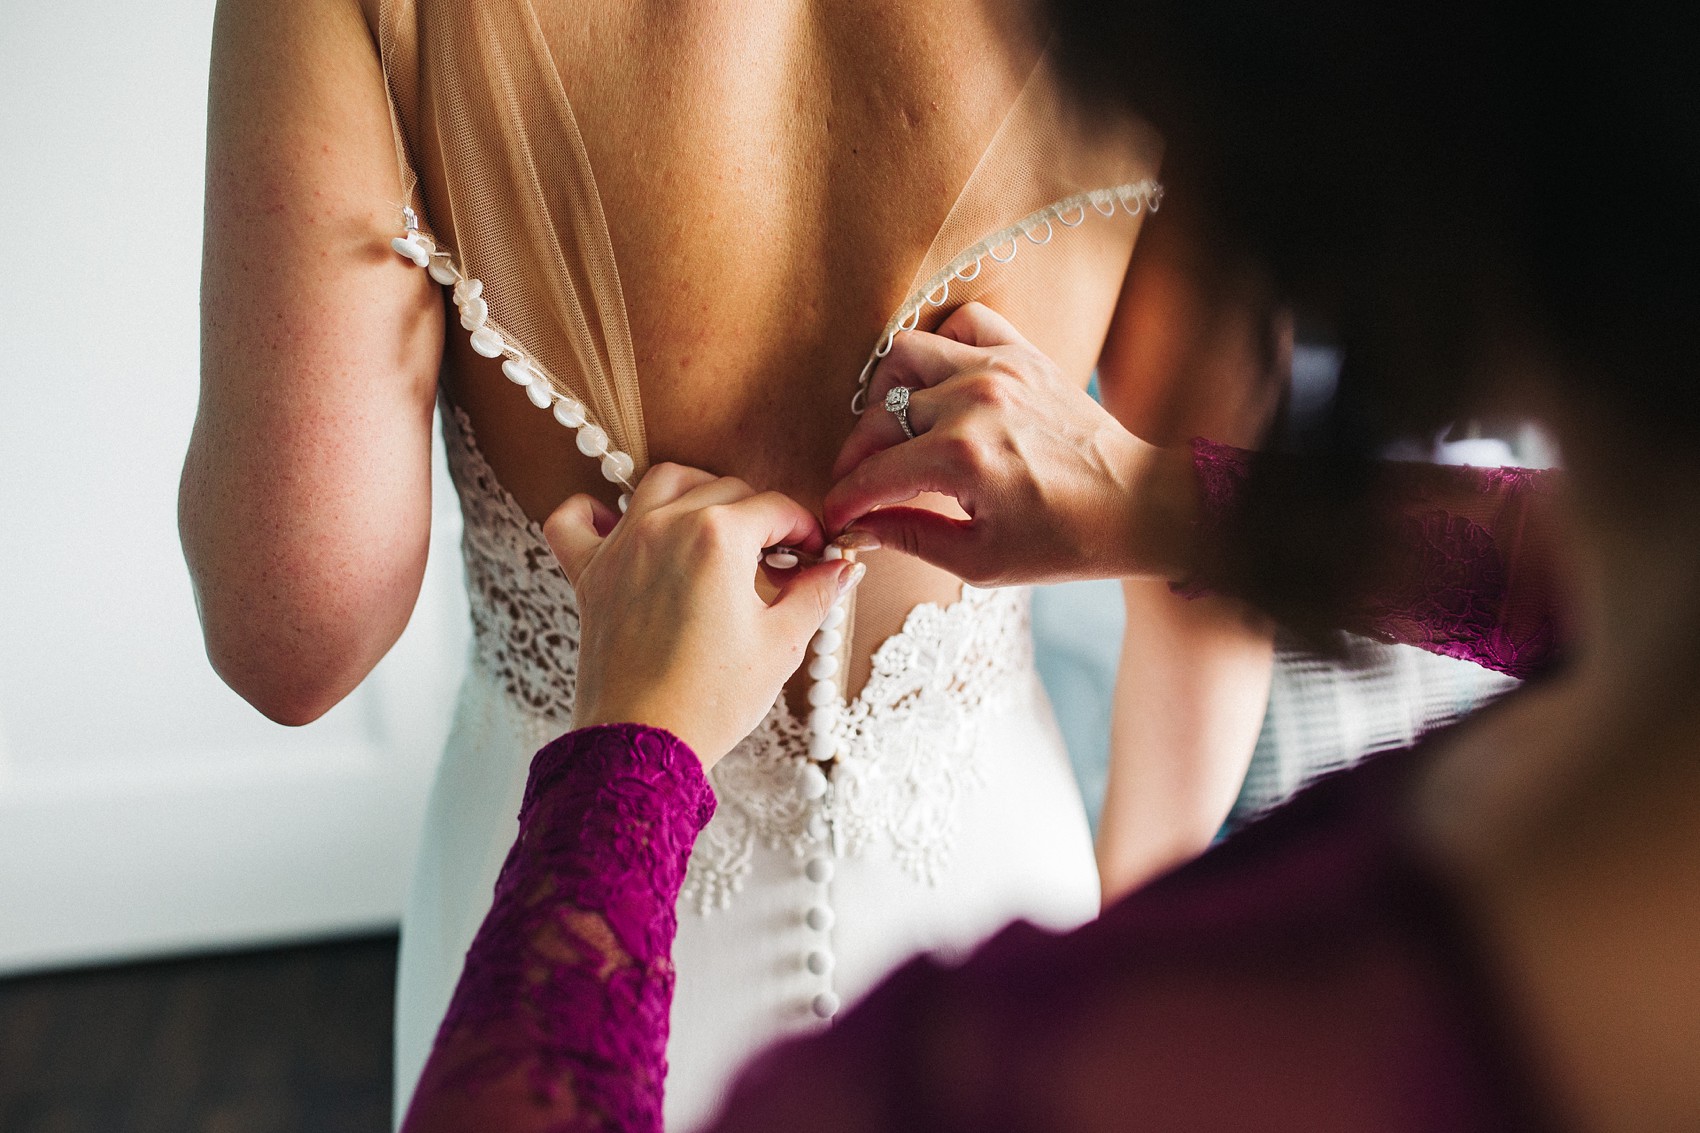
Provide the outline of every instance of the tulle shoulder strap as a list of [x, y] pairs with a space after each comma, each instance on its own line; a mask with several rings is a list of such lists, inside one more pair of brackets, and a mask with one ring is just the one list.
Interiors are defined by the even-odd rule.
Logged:
[[416, 210], [438, 246], [450, 248], [463, 275], [480, 281], [488, 326], [557, 392], [580, 400], [615, 448], [633, 458], [633, 480], [647, 467], [647, 449], [634, 353], [621, 283], [594, 173], [559, 72], [530, 0], [383, 0], [380, 11], [380, 50], [390, 97], [404, 200]]
[[854, 408], [864, 408], [867, 379], [897, 333], [926, 323], [929, 308], [955, 307], [1011, 285], [1042, 289], [1050, 275], [1043, 265], [1028, 265], [1016, 282], [1000, 267], [1014, 260], [1023, 247], [1040, 247], [1091, 220], [1095, 239], [1105, 239], [1104, 224], [1137, 225], [1143, 213], [1156, 207], [1162, 192], [1156, 179], [1162, 152], [1161, 138], [1148, 124], [1119, 108], [1088, 103], [1072, 95], [1056, 73], [1049, 47], [1040, 56], [1026, 82], [959, 193], [916, 270], [905, 301], [885, 327], [877, 347], [864, 368]]
[[[1162, 144], [1156, 132], [1133, 116], [1112, 107], [1090, 104], [1070, 95], [1060, 83], [1049, 48], [1039, 58], [1029, 78], [947, 214], [912, 281], [917, 290], [976, 243], [1082, 194], [1154, 186]], [[1066, 211], [1074, 221], [1078, 208], [1053, 208], [1052, 215]]]

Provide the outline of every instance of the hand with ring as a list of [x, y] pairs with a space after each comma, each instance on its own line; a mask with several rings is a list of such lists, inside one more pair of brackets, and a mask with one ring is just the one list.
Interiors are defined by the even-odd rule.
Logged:
[[[871, 377], [869, 403], [885, 410], [863, 414], [838, 455], [824, 509], [827, 530], [863, 531], [980, 586], [1097, 577], [1185, 577], [1191, 566], [1196, 487], [1187, 449], [1162, 450], [1135, 437], [989, 307], [973, 302], [955, 311], [935, 332], [902, 333]], [[927, 491], [953, 496], [970, 518], [962, 520], [902, 504]]]
[[888, 391], [883, 402], [884, 409], [895, 416], [906, 438], [910, 440], [915, 439], [916, 435], [909, 419], [908, 408], [911, 395], [910, 387], [903, 385], [894, 385]]

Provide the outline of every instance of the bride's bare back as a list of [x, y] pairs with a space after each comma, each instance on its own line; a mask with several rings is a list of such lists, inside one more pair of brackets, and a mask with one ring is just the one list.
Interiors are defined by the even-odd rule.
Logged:
[[[945, 2], [877, 6], [860, 3], [749, 5], [574, 2], [537, 5], [596, 178], [624, 291], [653, 457], [737, 475], [819, 501], [833, 457], [850, 424], [848, 406], [863, 359], [905, 290], [915, 266], [1038, 56], [1033, 34], [1010, 3], [969, 6], [947, 26]], [[452, 387], [482, 423], [497, 401], [512, 410], [483, 442], [506, 482], [533, 516], [552, 511], [567, 483], [602, 488], [589, 462], [539, 459], [572, 450], [568, 438], [470, 366], [457, 365]]]
[[[858, 372], [943, 218], [1033, 67], [1041, 46], [1020, 4], [785, 3], [778, 6], [575, 2], [537, 5], [596, 176], [624, 291], [652, 456], [740, 476], [818, 503], [835, 454], [851, 423], [848, 407]], [[475, 365], [455, 365], [451, 390], [488, 429], [483, 444], [509, 487], [534, 516], [553, 510], [567, 484], [602, 490], [589, 462], [544, 458], [572, 451], [568, 439]], [[1120, 281], [1099, 278], [1099, 338]]]
[[[624, 296], [649, 461], [676, 460], [781, 490], [814, 507], [825, 493], [864, 361], [909, 293], [942, 225], [1043, 55], [1044, 33], [1031, 2], [798, 2], [757, 5], [508, 1], [459, 7], [473, 20], [535, 20], [582, 135]], [[578, 490], [612, 494], [569, 435], [470, 349], [440, 290], [387, 249], [398, 228], [398, 177], [380, 43], [381, 0], [221, 0], [215, 34], [209, 143], [202, 400], [182, 494], [183, 530], [212, 660], [229, 682], [269, 715], [293, 723], [315, 718], [353, 688], [401, 632], [419, 588], [429, 525], [429, 428], [438, 383], [467, 414], [497, 477], [535, 519]], [[1174, 391], [1137, 380], [1146, 318], [1114, 317], [1138, 224], [1094, 219], [990, 270], [981, 294], [1083, 385], [1113, 338], [1100, 372], [1111, 404], [1137, 423], [1184, 431], [1202, 425], [1163, 400]], [[1171, 613], [1148, 641], [1186, 679], [1173, 691], [1180, 716], [1207, 711], [1267, 670], [1267, 649], [1206, 627], [1203, 605]], [[862, 685], [869, 653], [918, 601], [953, 599], [956, 580], [897, 554], [877, 554], [862, 588], [848, 692]], [[1216, 722], [1181, 745], [1233, 748], [1198, 827], [1208, 831], [1261, 713], [1254, 702], [1231, 729]], [[425, 199], [442, 171], [414, 136]], [[454, 225], [427, 209], [426, 223], [454, 242]]]
[[[941, 5], [791, 4], [782, 10], [691, 5], [552, 3], [470, 10], [427, 0], [389, 0], [374, 13], [410, 163], [418, 168], [427, 224], [462, 250], [509, 266], [499, 278], [478, 267], [495, 320], [508, 302], [537, 293], [622, 294], [642, 412], [605, 403], [605, 425], [638, 453], [734, 475], [817, 506], [847, 429], [858, 374], [936, 237], [970, 243], [1022, 218], [1009, 208], [1052, 204], [1068, 181], [1037, 184], [1045, 146], [1030, 134], [1063, 134], [1077, 125], [1038, 113], [1011, 119], [1013, 104], [1051, 106], [1036, 70], [1044, 40], [1028, 4]], [[1137, 227], [1124, 212], [1006, 265], [990, 264], [978, 287], [1039, 333], [1040, 344], [1083, 384], [1099, 354]], [[542, 517], [573, 491], [610, 492], [592, 463], [575, 453], [570, 438], [452, 333], [444, 377], [449, 396], [467, 411], [495, 472], [531, 516]], [[876, 557], [854, 643], [851, 686], [859, 686], [868, 654], [920, 599], [950, 600], [958, 584], [935, 570], [890, 556]], [[563, 352], [542, 358], [557, 384], [588, 399], [620, 379]], [[542, 307], [512, 314], [522, 350], [574, 337], [575, 327]], [[617, 275], [562, 277], [523, 264], [552, 262], [557, 239], [564, 261], [593, 257], [604, 223]], [[1107, 178], [1151, 174], [1155, 146], [1134, 132], [1120, 151], [1088, 172]], [[588, 332], [620, 356], [624, 328], [592, 316]], [[960, 233], [939, 233], [959, 199], [979, 209]], [[509, 150], [542, 149], [559, 162], [514, 169]], [[582, 143], [586, 162], [561, 161]], [[970, 182], [985, 201], [961, 196]]]

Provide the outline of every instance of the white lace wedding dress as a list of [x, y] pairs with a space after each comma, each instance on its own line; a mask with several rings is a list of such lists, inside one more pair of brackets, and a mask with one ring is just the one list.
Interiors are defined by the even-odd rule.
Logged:
[[[809, 689], [816, 717], [799, 721], [781, 700], [757, 729], [713, 770], [718, 812], [695, 848], [681, 901], [667, 1094], [668, 1127], [684, 1131], [709, 1114], [733, 1069], [768, 1040], [831, 1015], [916, 950], [963, 950], [1015, 917], [1060, 927], [1087, 921], [1099, 906], [1096, 872], [1083, 804], [1033, 663], [1026, 590], [966, 590], [951, 606], [919, 605], [875, 654], [864, 692], [845, 703], [827, 665]], [[529, 2], [474, 6], [447, 0], [381, 0], [380, 49], [392, 106], [405, 226], [392, 246], [451, 292], [472, 349], [564, 427], [609, 480], [629, 489], [649, 462], [641, 381], [618, 269], [595, 177], [548, 34]], [[405, 1108], [514, 835], [530, 757], [570, 725], [578, 646], [575, 599], [542, 536], [483, 460], [467, 418], [444, 404], [446, 445], [465, 520], [464, 549], [476, 648], [429, 806], [416, 875], [404, 918], [397, 994], [396, 1105]], [[1042, 54], [939, 227], [860, 375], [843, 374], [845, 408], [864, 406], [870, 370], [901, 329], [933, 326], [954, 306], [978, 298], [1039, 325], [1055, 324], [1078, 356], [1081, 382], [1101, 346], [1144, 211], [1156, 204], [1156, 140], [1141, 123], [1075, 104]], [[810, 648], [834, 653], [850, 635], [825, 626]]]
[[[836, 990], [850, 1001], [915, 951], [965, 949], [1016, 916], [1063, 928], [1095, 916], [1099, 895], [1087, 821], [1063, 746], [1033, 664], [1026, 589], [966, 590], [951, 606], [920, 605], [874, 656], [872, 678], [848, 710], [853, 743], [834, 775], [839, 817], [831, 935]], [[462, 414], [445, 406], [445, 445], [465, 518], [464, 551], [476, 646], [428, 811], [424, 841], [404, 921], [399, 977], [396, 1081], [403, 1100], [417, 1078], [510, 845], [531, 755], [570, 724], [578, 642], [575, 598], [538, 528], [494, 479]], [[709, 1113], [729, 1075], [753, 1050], [776, 1035], [817, 1023], [808, 1006], [821, 981], [803, 962], [817, 935], [803, 921], [815, 887], [804, 875], [804, 861], [828, 839], [825, 829], [810, 827], [794, 774], [807, 730], [780, 699], [759, 728], [713, 770], [718, 810], [693, 854], [681, 903], [667, 1101], [669, 1128], [688, 1129]]]

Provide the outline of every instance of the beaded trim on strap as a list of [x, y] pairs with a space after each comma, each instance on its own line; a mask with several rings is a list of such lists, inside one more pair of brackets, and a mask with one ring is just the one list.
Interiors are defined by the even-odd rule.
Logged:
[[[1158, 183], [1148, 179], [1075, 194], [1041, 208], [970, 246], [931, 276], [905, 302], [881, 332], [880, 341], [862, 367], [850, 408], [858, 415], [866, 410], [869, 383], [877, 363], [891, 351], [897, 334], [915, 329], [926, 307], [940, 308], [948, 302], [953, 281], [971, 282], [978, 278], [988, 257], [1001, 266], [1015, 260], [1023, 238], [1035, 246], [1049, 245], [1055, 234], [1053, 223], [1075, 229], [1087, 219], [1089, 208], [1103, 218], [1114, 217], [1119, 208], [1135, 218], [1143, 211], [1157, 212], [1164, 191]], [[1045, 234], [1043, 240], [1036, 236], [1042, 226]], [[1007, 246], [1007, 254], [998, 254]]]
[[618, 501], [622, 513], [628, 505], [635, 465], [630, 454], [610, 448], [607, 431], [590, 420], [586, 406], [576, 398], [560, 392], [542, 367], [491, 320], [482, 280], [466, 277], [451, 252], [419, 229], [417, 215], [410, 206], [403, 208], [404, 234], [391, 241], [391, 247], [402, 257], [425, 269], [435, 283], [453, 288], [452, 295], [459, 311], [461, 327], [469, 332], [472, 350], [489, 359], [501, 358], [504, 376], [524, 389], [529, 400], [540, 409], [550, 409], [557, 423], [576, 432], [576, 446], [583, 455], [599, 461], [604, 478], [624, 489]]

